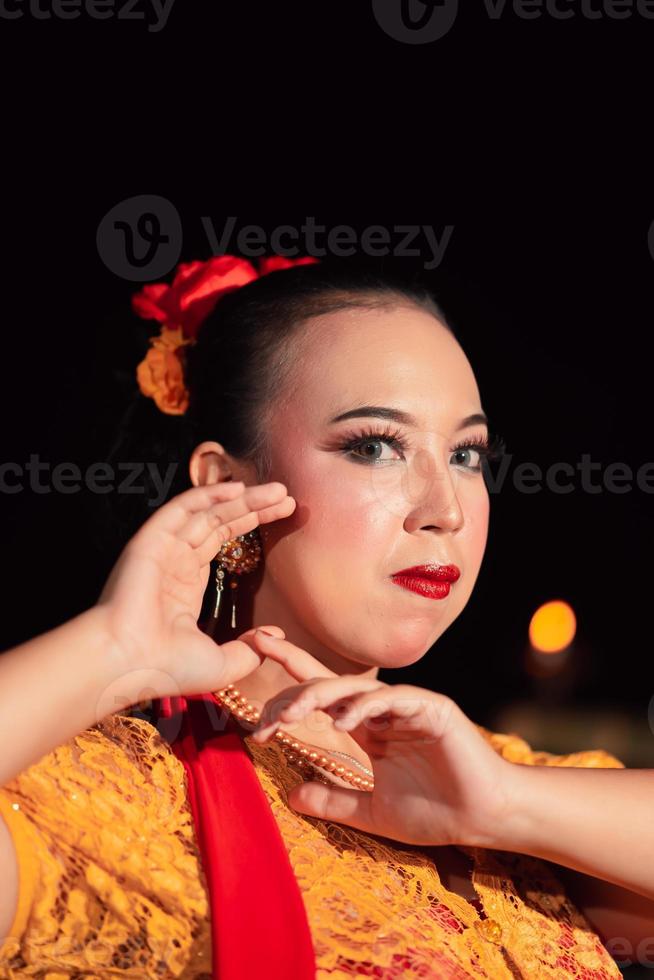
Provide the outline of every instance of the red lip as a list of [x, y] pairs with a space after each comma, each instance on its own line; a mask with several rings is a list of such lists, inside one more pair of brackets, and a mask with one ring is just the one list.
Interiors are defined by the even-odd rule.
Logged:
[[446, 565], [423, 565], [413, 566], [394, 573], [391, 577], [394, 578], [400, 576], [404, 578], [421, 579], [433, 582], [447, 582], [452, 583], [458, 580], [460, 576], [460, 569], [454, 564]]

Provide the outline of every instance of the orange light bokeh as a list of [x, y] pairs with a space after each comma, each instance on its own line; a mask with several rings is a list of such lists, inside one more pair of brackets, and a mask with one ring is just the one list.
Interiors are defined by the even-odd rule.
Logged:
[[540, 606], [533, 615], [529, 627], [529, 638], [533, 647], [541, 653], [556, 653], [570, 645], [576, 633], [576, 617], [570, 605], [562, 600], [552, 600]]

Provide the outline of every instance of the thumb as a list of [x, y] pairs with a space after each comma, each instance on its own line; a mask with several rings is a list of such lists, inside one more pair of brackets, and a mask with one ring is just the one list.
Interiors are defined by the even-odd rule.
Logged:
[[321, 819], [342, 823], [365, 832], [374, 833], [371, 808], [371, 792], [359, 790], [351, 790], [335, 786], [328, 786], [321, 782], [311, 781], [298, 784], [288, 793], [288, 804], [298, 812]]

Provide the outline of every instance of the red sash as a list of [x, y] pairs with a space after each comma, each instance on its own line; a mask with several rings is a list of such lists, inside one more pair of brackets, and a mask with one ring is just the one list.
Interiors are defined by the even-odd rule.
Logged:
[[211, 693], [181, 697], [165, 698], [154, 701], [155, 724], [185, 768], [190, 803], [210, 897], [213, 979], [221, 980], [315, 980], [316, 966], [310, 929], [303, 900], [279, 829], [234, 721]]

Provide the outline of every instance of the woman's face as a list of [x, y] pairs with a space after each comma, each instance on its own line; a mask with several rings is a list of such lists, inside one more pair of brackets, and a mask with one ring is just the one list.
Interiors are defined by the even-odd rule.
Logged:
[[[338, 311], [309, 320], [296, 361], [291, 386], [274, 412], [270, 432], [272, 467], [270, 479], [282, 481], [297, 504], [292, 516], [262, 527], [266, 568], [254, 605], [254, 623], [277, 623], [290, 639], [338, 671], [343, 657], [350, 673], [373, 667], [400, 667], [417, 661], [463, 611], [477, 579], [487, 540], [489, 500], [477, 449], [454, 450], [458, 442], [482, 442], [487, 430], [484, 424], [460, 426], [466, 417], [483, 411], [472, 368], [458, 342], [433, 316], [409, 305], [391, 309]], [[444, 599], [427, 598], [394, 583], [390, 576], [401, 569], [434, 561], [458, 566], [461, 574]], [[374, 416], [369, 409], [360, 417], [334, 422], [335, 417], [363, 406], [379, 406], [408, 413], [415, 421], [400, 423]], [[387, 429], [401, 444], [392, 444], [370, 434]], [[360, 444], [346, 448], [348, 441], [358, 439]]]

